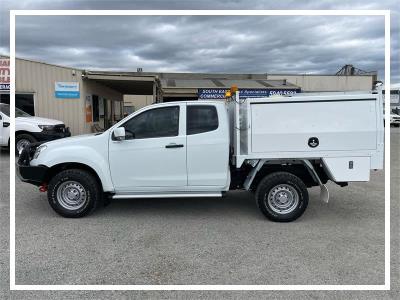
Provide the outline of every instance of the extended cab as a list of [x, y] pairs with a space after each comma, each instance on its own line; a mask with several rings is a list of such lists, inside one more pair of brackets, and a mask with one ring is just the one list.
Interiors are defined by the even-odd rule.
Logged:
[[322, 200], [328, 201], [329, 194], [325, 184], [329, 179], [344, 187], [350, 181], [369, 181], [370, 169], [381, 169], [383, 165], [383, 136], [382, 93], [301, 95], [290, 97], [244, 99], [236, 92], [224, 101], [193, 101], [156, 104], [144, 108], [127, 117], [103, 133], [73, 137], [24, 148], [18, 162], [18, 174], [22, 180], [40, 186], [40, 191], [47, 191], [49, 203], [56, 212], [65, 217], [80, 217], [89, 213], [106, 199], [173, 197], [220, 197], [230, 190], [242, 189], [254, 192], [257, 204], [264, 215], [271, 220], [285, 222], [297, 219], [306, 209], [308, 202], [307, 187], [320, 186]]
[[[19, 154], [26, 145], [33, 143], [53, 140], [65, 137], [69, 137], [71, 134], [68, 127], [67, 128], [63, 122], [56, 120], [32, 116], [17, 108], [15, 108], [15, 125], [16, 153]], [[0, 134], [1, 146], [9, 146], [10, 138], [9, 125], [10, 107], [8, 104], [0, 103], [0, 117], [4, 120], [3, 125], [6, 129], [2, 128], [0, 130]]]

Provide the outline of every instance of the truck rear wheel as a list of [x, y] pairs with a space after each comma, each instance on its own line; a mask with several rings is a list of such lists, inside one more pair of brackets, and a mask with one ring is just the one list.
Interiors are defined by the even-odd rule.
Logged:
[[84, 170], [78, 169], [68, 169], [60, 172], [51, 179], [48, 186], [48, 200], [51, 207], [61, 216], [69, 218], [75, 218], [82, 217], [92, 212], [101, 200], [102, 193], [100, 189], [99, 185], [93, 175]]
[[262, 213], [270, 220], [278, 222], [289, 222], [295, 220], [303, 214], [308, 204], [308, 194], [306, 186], [300, 178], [288, 172], [275, 172], [264, 177], [258, 185], [255, 196], [257, 204]]

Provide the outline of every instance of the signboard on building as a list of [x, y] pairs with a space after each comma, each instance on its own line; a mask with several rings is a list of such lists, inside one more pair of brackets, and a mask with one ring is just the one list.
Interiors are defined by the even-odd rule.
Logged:
[[0, 91], [9, 91], [10, 89], [10, 60], [7, 58], [0, 58]]
[[[239, 89], [239, 96], [241, 99], [250, 98], [258, 98], [269, 97], [277, 95], [293, 95], [302, 91], [299, 89]], [[213, 89], [207, 88], [199, 88], [198, 91], [198, 99], [225, 99], [225, 92], [230, 89], [222, 88], [217, 88]]]
[[79, 82], [55, 82], [55, 97], [58, 98], [69, 99], [73, 99], [80, 98]]

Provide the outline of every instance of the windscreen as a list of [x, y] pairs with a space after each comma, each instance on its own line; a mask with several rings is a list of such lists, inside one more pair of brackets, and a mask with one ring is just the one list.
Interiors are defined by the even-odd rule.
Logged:
[[15, 117], [30, 117], [32, 116], [27, 113], [17, 108], [15, 108]]
[[4, 103], [0, 104], [0, 111], [9, 117], [10, 115], [10, 106], [7, 104], [2, 104]]

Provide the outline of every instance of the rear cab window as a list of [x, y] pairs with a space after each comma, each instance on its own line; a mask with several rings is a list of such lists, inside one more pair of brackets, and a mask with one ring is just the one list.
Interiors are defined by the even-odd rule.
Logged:
[[215, 106], [211, 105], [188, 105], [187, 108], [186, 120], [187, 122], [187, 135], [193, 135], [216, 130], [218, 128], [219, 124], [217, 111]]

